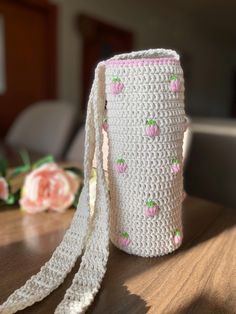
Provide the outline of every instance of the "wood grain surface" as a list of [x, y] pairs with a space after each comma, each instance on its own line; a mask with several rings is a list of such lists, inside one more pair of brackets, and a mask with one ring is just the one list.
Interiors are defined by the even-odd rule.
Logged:
[[[87, 312], [91, 314], [141, 314], [146, 313], [159, 314], [163, 313], [172, 314], [222, 314], [229, 314], [236, 313], [236, 231], [235, 227], [236, 219], [236, 211], [202, 200], [188, 197], [185, 201], [183, 210], [184, 230], [184, 241], [182, 247], [177, 251], [169, 255], [158, 258], [144, 258], [128, 255], [110, 245], [110, 255], [106, 274], [99, 292], [94, 302]], [[34, 215], [27, 215], [15, 208], [10, 209], [2, 208], [0, 214], [0, 302], [4, 301], [10, 293], [20, 286], [46, 262], [61, 239], [72, 218], [73, 210], [68, 210], [65, 214], [45, 213]], [[79, 260], [73, 270], [62, 285], [44, 300], [20, 312], [26, 314], [52, 314], [73, 279], [73, 275], [79, 268]]]

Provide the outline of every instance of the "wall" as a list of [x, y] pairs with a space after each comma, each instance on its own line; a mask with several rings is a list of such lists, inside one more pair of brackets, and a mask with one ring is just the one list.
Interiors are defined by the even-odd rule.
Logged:
[[91, 15], [131, 30], [135, 33], [135, 49], [141, 49], [159, 47], [164, 47], [173, 48], [189, 56], [189, 66], [190, 78], [188, 88], [186, 92], [186, 102], [187, 112], [195, 116], [211, 116], [226, 117], [230, 115], [231, 107], [231, 90], [230, 79], [232, 70], [236, 65], [234, 58], [236, 50], [229, 38], [224, 37], [220, 42], [214, 28], [204, 24], [197, 16], [189, 14], [184, 7], [181, 8], [173, 4], [169, 8], [169, 5], [162, 2], [146, 0], [145, 2], [136, 0], [116, 1], [102, 0], [98, 1], [94, 0], [58, 0], [59, 10], [59, 74], [58, 89], [60, 98], [68, 100], [73, 104], [79, 106], [80, 101], [81, 63], [81, 41], [73, 23], [75, 17], [79, 12]]

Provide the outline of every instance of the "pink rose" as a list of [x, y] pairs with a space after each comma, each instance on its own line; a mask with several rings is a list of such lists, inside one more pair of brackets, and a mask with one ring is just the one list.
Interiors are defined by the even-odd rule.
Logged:
[[52, 211], [63, 212], [72, 205], [77, 191], [79, 186], [79, 181], [77, 176], [73, 173], [69, 171], [65, 171], [56, 164], [54, 163], [47, 163], [36, 169], [26, 176], [22, 191], [22, 195], [20, 200], [20, 204], [23, 210], [29, 213], [35, 213], [43, 211], [47, 209]]
[[6, 201], [8, 199], [9, 195], [8, 183], [7, 182], [5, 179], [6, 178], [0, 177], [0, 199]]

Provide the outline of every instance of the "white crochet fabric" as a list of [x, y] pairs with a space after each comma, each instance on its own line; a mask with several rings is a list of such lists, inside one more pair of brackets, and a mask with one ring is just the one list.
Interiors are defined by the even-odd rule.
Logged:
[[[55, 312], [59, 314], [74, 314], [84, 312], [92, 301], [99, 288], [106, 269], [109, 240], [109, 218], [110, 200], [102, 163], [102, 127], [107, 130], [109, 143], [108, 171], [111, 204], [110, 217], [110, 236], [113, 243], [128, 253], [144, 256], [154, 256], [166, 254], [176, 249], [182, 242], [181, 206], [183, 194], [182, 163], [182, 144], [186, 121], [183, 102], [183, 79], [178, 55], [172, 50], [155, 49], [119, 55], [107, 61], [99, 63], [95, 71], [95, 77], [88, 104], [86, 127], [84, 168], [85, 180], [76, 213], [66, 234], [48, 262], [41, 268], [40, 272], [29, 279], [26, 284], [14, 292], [0, 307], [0, 313], [5, 314], [14, 313], [41, 300], [62, 283], [84, 248], [80, 269]], [[89, 181], [94, 153], [96, 154], [97, 174], [97, 195], [94, 216], [90, 217], [89, 198]], [[103, 123], [105, 103], [107, 98], [107, 121]]]
[[[152, 256], [164, 255], [176, 249], [181, 243], [173, 240], [177, 229], [181, 238], [182, 230], [181, 208], [183, 197], [182, 154], [183, 135], [186, 127], [186, 121], [184, 107], [184, 88], [182, 70], [176, 55], [173, 51], [173, 57], [141, 59], [109, 60], [106, 64], [107, 125], [109, 146], [108, 170], [110, 181], [109, 187], [111, 195], [111, 229], [110, 236], [112, 241], [116, 246], [129, 253], [147, 257]], [[118, 78], [122, 87], [122, 91], [114, 95], [110, 87], [113, 77]], [[117, 159], [124, 159], [126, 168], [121, 174], [115, 167]], [[155, 125], [156, 135], [147, 134], [150, 127], [146, 122], [151, 120]], [[176, 92], [171, 89], [171, 85], [179, 81]], [[178, 165], [177, 170], [173, 171], [173, 160], [177, 160]], [[152, 201], [149, 205], [155, 203], [151, 210], [146, 208], [148, 200]], [[171, 80], [172, 76], [176, 76], [175, 80]], [[163, 52], [164, 57], [168, 53]]]

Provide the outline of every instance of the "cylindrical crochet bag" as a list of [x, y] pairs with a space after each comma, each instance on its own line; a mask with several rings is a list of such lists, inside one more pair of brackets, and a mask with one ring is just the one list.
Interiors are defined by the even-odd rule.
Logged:
[[[156, 49], [119, 55], [98, 64], [88, 104], [86, 124], [84, 170], [85, 180], [78, 206], [70, 227], [49, 261], [41, 268], [40, 272], [29, 279], [24, 286], [15, 291], [0, 308], [0, 313], [13, 313], [41, 300], [61, 284], [84, 249], [80, 269], [55, 312], [59, 314], [83, 313], [92, 301], [99, 288], [106, 269], [108, 254], [109, 236], [114, 245], [128, 253], [146, 257], [160, 256], [172, 252], [182, 244], [182, 227], [181, 210], [183, 197], [182, 154], [183, 135], [186, 128], [186, 120], [184, 108], [184, 84], [182, 71], [177, 53], [171, 50]], [[94, 212], [91, 216], [89, 205], [89, 182], [94, 154], [96, 155], [97, 173], [97, 192]], [[103, 166], [102, 144], [103, 140], [102, 128], [107, 132], [109, 148], [108, 161], [108, 185], [106, 181]]]

